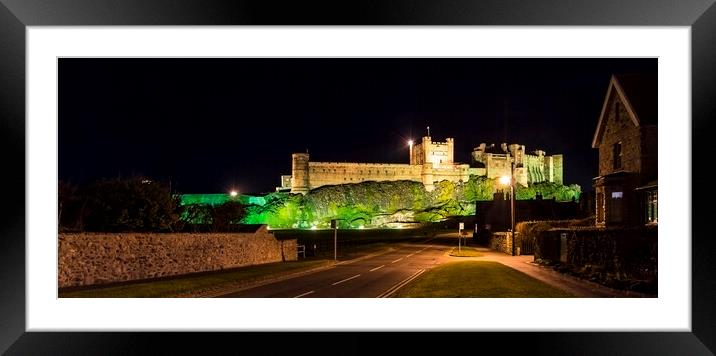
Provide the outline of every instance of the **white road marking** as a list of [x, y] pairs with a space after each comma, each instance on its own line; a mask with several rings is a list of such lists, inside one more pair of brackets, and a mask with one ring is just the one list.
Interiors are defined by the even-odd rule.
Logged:
[[381, 266], [371, 269], [370, 272], [372, 272], [377, 270], [385, 266], [386, 265], [381, 265]]
[[424, 272], [425, 272], [425, 269], [420, 269], [422, 270], [419, 270], [414, 274], [402, 281], [392, 287], [383, 293], [378, 296], [377, 298], [387, 298], [394, 294], [396, 292], [401, 288], [419, 276]]
[[295, 298], [301, 298], [301, 297], [309, 295], [315, 292], [316, 291], [310, 291], [305, 293], [304, 293], [294, 297]]
[[390, 263], [395, 263], [400, 261], [404, 259], [403, 258], [399, 258], [399, 259], [393, 261]]
[[385, 254], [394, 250], [394, 248], [388, 248], [386, 250], [372, 254], [371, 254], [354, 259], [345, 261], [337, 262], [336, 265], [345, 265], [364, 260], [370, 258]]
[[336, 282], [331, 285], [336, 285], [347, 281], [350, 280], [351, 280], [360, 276], [360, 274], [356, 275], [352, 277]]
[[414, 255], [415, 254], [410, 254], [405, 257], [406, 258], [408, 258]]

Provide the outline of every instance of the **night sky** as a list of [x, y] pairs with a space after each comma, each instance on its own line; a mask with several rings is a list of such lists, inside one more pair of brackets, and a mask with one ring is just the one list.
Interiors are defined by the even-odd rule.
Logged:
[[59, 179], [79, 184], [102, 178], [141, 176], [172, 183], [172, 189], [182, 193], [220, 193], [235, 189], [248, 193], [269, 192], [280, 184], [279, 175], [291, 173], [291, 153], [309, 151], [312, 161], [408, 163], [408, 139], [420, 140], [429, 125], [434, 142], [455, 137], [455, 161], [469, 163], [471, 149], [481, 143], [505, 142], [525, 144], [528, 152], [540, 148], [549, 154], [564, 153], [564, 182], [580, 184], [584, 190], [591, 190], [591, 178], [597, 175], [597, 153], [591, 142], [611, 74], [657, 72], [657, 59], [555, 59], [385, 58], [339, 59], [316, 58], [194, 59], [88, 59], [64, 58], [59, 60]]

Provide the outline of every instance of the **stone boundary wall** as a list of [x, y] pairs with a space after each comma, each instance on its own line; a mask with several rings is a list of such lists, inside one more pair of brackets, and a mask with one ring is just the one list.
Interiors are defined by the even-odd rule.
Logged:
[[263, 226], [254, 233], [63, 233], [59, 234], [59, 251], [58, 282], [60, 287], [85, 286], [211, 271], [268, 263], [297, 260], [296, 239], [278, 240]]
[[[508, 232], [496, 232], [491, 234], [488, 241], [489, 248], [498, 251], [502, 252], [506, 254], [512, 254], [512, 243], [511, 234]], [[521, 246], [520, 235], [519, 233], [515, 235], [515, 246]], [[514, 254], [518, 255], [520, 254], [516, 249]]]

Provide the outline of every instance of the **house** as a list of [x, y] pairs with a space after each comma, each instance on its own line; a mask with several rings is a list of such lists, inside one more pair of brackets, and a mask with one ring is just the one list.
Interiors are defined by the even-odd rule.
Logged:
[[657, 207], [657, 163], [658, 159], [657, 134], [657, 75], [632, 74], [628, 75], [612, 75], [593, 139], [592, 148], [599, 149], [599, 176], [593, 179], [596, 194], [595, 201], [596, 226], [632, 226], [644, 224], [656, 224], [658, 220]]

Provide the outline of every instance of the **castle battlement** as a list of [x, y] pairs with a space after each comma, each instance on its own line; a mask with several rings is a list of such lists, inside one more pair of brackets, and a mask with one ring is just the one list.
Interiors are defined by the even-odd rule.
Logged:
[[388, 181], [409, 180], [423, 183], [427, 191], [432, 190], [435, 182], [446, 180], [456, 182], [469, 180], [470, 175], [486, 176], [491, 179], [510, 174], [510, 163], [514, 157], [516, 165], [515, 176], [518, 183], [526, 186], [530, 183], [546, 181], [562, 183], [562, 155], [545, 156], [544, 151], [537, 150], [535, 155], [525, 154], [525, 145], [503, 143], [498, 147], [482, 143], [472, 151], [473, 162], [479, 167], [472, 167], [468, 164], [454, 162], [454, 138], [448, 138], [443, 142], [433, 142], [430, 136], [424, 136], [420, 142], [410, 145], [409, 155], [410, 163], [326, 162], [312, 162], [308, 153], [292, 153], [292, 174], [281, 176], [281, 187], [277, 187], [277, 191], [285, 191], [289, 190], [293, 193], [305, 193], [320, 186], [358, 183], [368, 181]]

